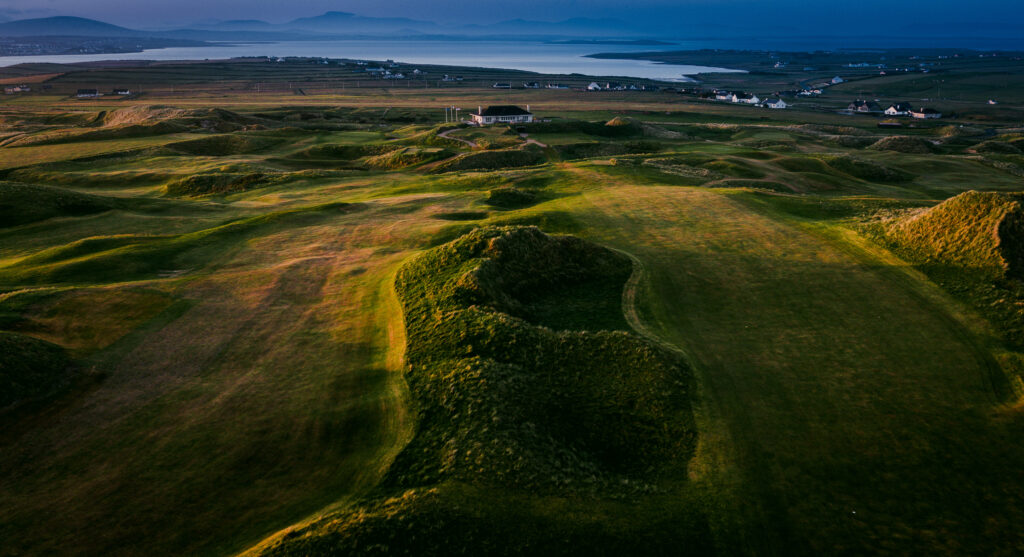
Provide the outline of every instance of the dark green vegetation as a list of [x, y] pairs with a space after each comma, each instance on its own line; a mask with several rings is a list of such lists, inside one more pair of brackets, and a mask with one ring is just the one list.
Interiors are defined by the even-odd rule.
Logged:
[[[494, 91], [470, 86], [359, 88], [300, 94], [276, 84], [256, 93], [256, 80], [318, 75], [314, 67], [214, 63], [82, 69], [52, 79], [62, 88], [86, 80], [165, 82], [148, 99], [81, 101], [32, 94], [0, 102], [0, 332], [47, 365], [28, 367], [0, 418], [0, 554], [212, 555], [277, 553], [670, 554], [760, 555], [1017, 554], [1024, 548], [1024, 455], [1021, 451], [1024, 335], [1018, 196], [1024, 188], [1021, 134], [1005, 102], [980, 117], [880, 130], [876, 119], [808, 109], [777, 111], [713, 104], [663, 92]], [[464, 128], [441, 124], [437, 106], [528, 103], [551, 121], [520, 127]], [[228, 72], [226, 85], [209, 88], [213, 67]]]
[[3, 357], [0, 361], [0, 412], [8, 410], [13, 406], [32, 402], [55, 394], [69, 387], [72, 379], [71, 362], [61, 347], [44, 341], [22, 335], [0, 331], [0, 353]]
[[[445, 555], [518, 554], [533, 551], [560, 554], [668, 553], [682, 545], [703, 553], [707, 535], [695, 509], [683, 498], [667, 506], [667, 495], [683, 488], [695, 438], [688, 394], [690, 377], [680, 357], [626, 332], [621, 309], [621, 291], [633, 268], [629, 258], [571, 237], [549, 237], [535, 228], [494, 228], [478, 230], [419, 256], [400, 270], [395, 285], [405, 314], [408, 340], [406, 375], [417, 417], [416, 435], [395, 460], [374, 500], [289, 533], [266, 553], [278, 555], [340, 555], [369, 548], [372, 553]], [[485, 501], [510, 501], [504, 504], [480, 505]]]

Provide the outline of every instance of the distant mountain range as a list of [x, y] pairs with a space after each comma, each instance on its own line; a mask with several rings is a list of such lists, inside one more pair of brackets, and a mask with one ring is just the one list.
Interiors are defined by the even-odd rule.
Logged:
[[422, 36], [442, 37], [539, 38], [544, 39], [621, 37], [644, 38], [648, 35], [619, 20], [605, 19], [574, 18], [558, 22], [532, 21], [517, 19], [492, 24], [444, 24], [399, 17], [368, 17], [346, 12], [331, 11], [318, 16], [301, 18], [285, 23], [276, 24], [254, 19], [200, 23], [181, 29], [147, 30], [130, 29], [91, 19], [64, 16], [0, 22], [0, 37], [47, 36], [120, 37], [148, 37], [202, 40], [278, 40], [323, 39], [335, 37], [413, 37]]
[[101, 37], [142, 37], [152, 35], [145, 32], [133, 30], [90, 19], [75, 17], [59, 16], [54, 17], [8, 21], [0, 23], [0, 37], [39, 36], [78, 36]]

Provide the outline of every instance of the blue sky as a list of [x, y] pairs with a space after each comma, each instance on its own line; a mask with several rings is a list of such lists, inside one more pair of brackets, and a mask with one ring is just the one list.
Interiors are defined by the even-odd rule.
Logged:
[[72, 15], [95, 18], [126, 26], [147, 27], [185, 24], [196, 21], [219, 19], [259, 19], [278, 22], [335, 10], [374, 16], [400, 16], [437, 21], [483, 23], [515, 18], [553, 20], [575, 17], [607, 17], [671, 27], [699, 28], [772, 26], [825, 34], [855, 30], [868, 34], [874, 31], [919, 28], [923, 35], [929, 27], [941, 27], [968, 35], [986, 31], [987, 27], [1018, 28], [1024, 36], [1024, 0], [902, 0], [775, 0], [765, 1], [743, 0], [457, 0], [435, 1], [411, 0], [208, 0], [0, 0], [0, 14], [8, 18]]

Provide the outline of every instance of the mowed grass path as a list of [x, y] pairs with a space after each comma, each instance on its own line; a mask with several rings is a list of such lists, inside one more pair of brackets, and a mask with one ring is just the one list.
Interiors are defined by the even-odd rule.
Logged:
[[1011, 554], [1024, 548], [1019, 527], [1024, 497], [1019, 425], [993, 417], [997, 401], [989, 379], [991, 362], [957, 321], [880, 265], [862, 261], [817, 236], [756, 213], [724, 194], [701, 189], [630, 185], [588, 168], [577, 168], [581, 181], [602, 185], [570, 205], [591, 237], [636, 256], [645, 268], [640, 315], [659, 338], [686, 351], [697, 366], [702, 396], [702, 445], [692, 471], [697, 482], [709, 490], [709, 512], [716, 521], [725, 552], [788, 554], [974, 552]]

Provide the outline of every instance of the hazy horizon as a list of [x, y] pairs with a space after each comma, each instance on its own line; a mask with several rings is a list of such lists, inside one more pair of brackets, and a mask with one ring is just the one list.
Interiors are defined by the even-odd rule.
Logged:
[[826, 2], [809, 5], [801, 0], [780, 0], [769, 3], [746, 0], [698, 0], [669, 2], [654, 0], [633, 2], [627, 8], [618, 2], [599, 0], [591, 2], [523, 0], [515, 3], [493, 0], [452, 0], [443, 4], [405, 0], [355, 0], [344, 2], [321, 0], [296, 0], [286, 3], [233, 0], [182, 0], [172, 3], [149, 1], [124, 3], [119, 0], [95, 0], [87, 4], [76, 0], [50, 0], [43, 6], [36, 0], [8, 0], [0, 12], [8, 20], [64, 15], [89, 18], [127, 27], [146, 29], [178, 27], [229, 20], [256, 19], [274, 23], [286, 23], [297, 18], [317, 16], [328, 11], [343, 11], [371, 17], [401, 17], [434, 22], [444, 25], [496, 23], [513, 19], [556, 21], [579, 17], [618, 19], [630, 25], [629, 31], [646, 30], [652, 34], [746, 32], [762, 30], [769, 34], [777, 33], [866, 35], [900, 33], [917, 36], [974, 36], [992, 32], [1013, 34], [1024, 29], [1024, 5], [1011, 0], [980, 0], [968, 4], [946, 0], [926, 2], [917, 0], [896, 4], [880, 0], [863, 0], [859, 2]]

